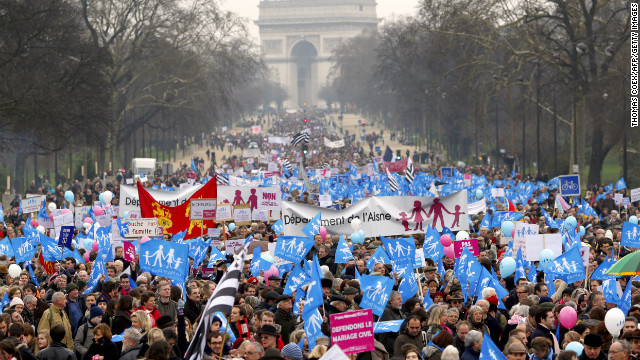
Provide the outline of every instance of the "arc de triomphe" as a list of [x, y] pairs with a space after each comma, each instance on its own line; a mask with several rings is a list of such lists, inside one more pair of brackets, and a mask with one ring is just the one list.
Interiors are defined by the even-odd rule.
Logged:
[[284, 105], [289, 108], [299, 108], [303, 105], [325, 107], [324, 102], [319, 99], [318, 92], [327, 82], [327, 78], [332, 64], [331, 60], [332, 50], [345, 39], [359, 34], [366, 28], [375, 28], [379, 21], [376, 14], [376, 0], [261, 0], [259, 7], [259, 18], [256, 22], [259, 28], [262, 55], [272, 74], [273, 79], [281, 84], [288, 92], [289, 98]]

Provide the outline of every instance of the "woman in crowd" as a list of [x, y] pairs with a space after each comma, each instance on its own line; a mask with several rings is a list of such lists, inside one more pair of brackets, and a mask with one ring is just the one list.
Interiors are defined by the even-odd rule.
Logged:
[[118, 301], [117, 308], [115, 312], [115, 315], [111, 329], [116, 334], [121, 334], [128, 328], [132, 326], [131, 311], [133, 307], [133, 299], [130, 295], [126, 295], [121, 297]]
[[15, 345], [11, 340], [4, 340], [0, 342], [0, 360], [22, 360], [18, 350]]
[[145, 311], [139, 310], [134, 312], [131, 317], [132, 328], [136, 329], [143, 335], [147, 333], [151, 328], [151, 323], [149, 317]]
[[105, 324], [100, 324], [93, 329], [94, 341], [85, 354], [83, 358], [85, 360], [92, 360], [95, 355], [99, 355], [98, 360], [118, 360], [119, 356], [119, 352], [117, 346], [111, 341], [112, 337], [111, 329]]
[[41, 351], [48, 347], [51, 343], [51, 338], [49, 334], [49, 330], [41, 330], [38, 334], [35, 348], [34, 355], [36, 355]]

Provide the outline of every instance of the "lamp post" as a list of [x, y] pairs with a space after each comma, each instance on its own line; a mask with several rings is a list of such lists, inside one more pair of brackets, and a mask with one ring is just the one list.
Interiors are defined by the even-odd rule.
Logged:
[[540, 61], [537, 61], [536, 80], [536, 121], [537, 125], [536, 125], [537, 159], [537, 175], [540, 175], [542, 166], [541, 159], [541, 153], [540, 140], [541, 136], [540, 131], [540, 120], [541, 116], [540, 101]]

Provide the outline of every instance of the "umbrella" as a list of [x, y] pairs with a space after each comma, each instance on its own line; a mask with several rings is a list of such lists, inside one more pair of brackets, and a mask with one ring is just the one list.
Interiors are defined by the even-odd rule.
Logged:
[[640, 274], [640, 250], [632, 253], [625, 256], [616, 262], [606, 273], [610, 275], [636, 275]]

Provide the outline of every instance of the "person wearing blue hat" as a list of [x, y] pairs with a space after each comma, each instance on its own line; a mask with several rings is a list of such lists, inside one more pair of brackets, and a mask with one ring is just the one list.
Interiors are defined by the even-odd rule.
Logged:
[[76, 353], [76, 358], [83, 358], [88, 349], [93, 342], [93, 328], [102, 322], [104, 314], [103, 310], [98, 306], [94, 304], [89, 311], [89, 317], [87, 322], [81, 325], [78, 329], [74, 339], [74, 345]]
[[303, 359], [303, 355], [301, 350], [297, 344], [293, 343], [289, 343], [282, 348], [281, 352], [282, 358], [283, 356], [285, 360], [301, 360]]

